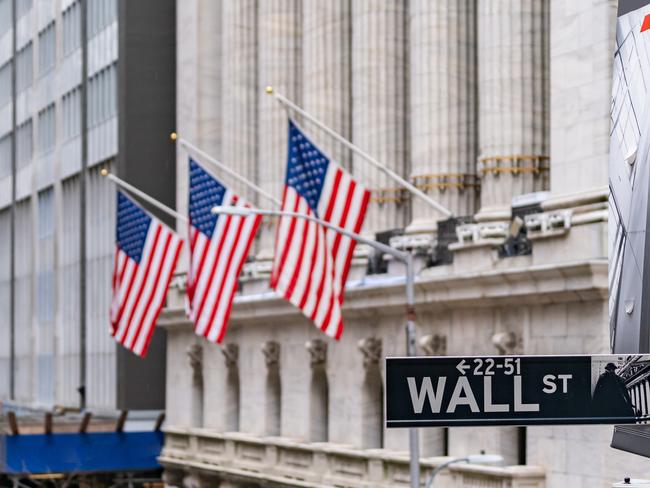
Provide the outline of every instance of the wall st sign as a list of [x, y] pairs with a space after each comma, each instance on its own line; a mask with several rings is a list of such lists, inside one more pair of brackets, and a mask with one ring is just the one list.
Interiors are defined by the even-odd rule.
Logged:
[[615, 424], [645, 422], [650, 416], [650, 355], [585, 355], [581, 356], [507, 356], [485, 357], [418, 357], [386, 359], [386, 427], [402, 427], [490, 425], [595, 424]]

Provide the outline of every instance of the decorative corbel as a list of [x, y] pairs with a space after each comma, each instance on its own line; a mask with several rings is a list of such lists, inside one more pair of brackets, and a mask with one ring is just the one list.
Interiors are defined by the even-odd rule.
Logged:
[[280, 344], [275, 341], [267, 341], [262, 344], [261, 350], [264, 355], [267, 369], [278, 367], [280, 359]]
[[237, 344], [229, 343], [224, 345], [221, 349], [222, 353], [223, 353], [226, 366], [229, 370], [237, 367], [238, 360], [239, 354], [239, 348]]
[[446, 336], [437, 334], [431, 335], [426, 335], [420, 338], [418, 342], [420, 346], [426, 355], [431, 356], [442, 356], [446, 355], [447, 351], [447, 341]]
[[203, 349], [201, 345], [196, 343], [187, 348], [187, 353], [191, 369], [193, 374], [193, 380], [196, 385], [202, 383], [203, 377], [202, 373], [203, 361]]
[[327, 343], [320, 339], [313, 339], [306, 342], [305, 345], [310, 354], [310, 363], [312, 368], [326, 364], [327, 354]]
[[382, 356], [382, 340], [374, 337], [368, 337], [358, 341], [358, 349], [363, 353], [363, 364], [365, 369], [368, 369], [378, 364]]

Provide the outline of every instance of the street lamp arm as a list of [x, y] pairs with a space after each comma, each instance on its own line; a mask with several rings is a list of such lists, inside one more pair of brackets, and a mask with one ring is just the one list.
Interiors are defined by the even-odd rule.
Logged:
[[436, 475], [441, 471], [449, 466], [453, 464], [464, 462], [469, 462], [468, 456], [463, 458], [458, 458], [452, 459], [434, 468], [427, 480], [425, 484], [425, 488], [430, 488]]
[[316, 223], [361, 243], [371, 246], [371, 247], [396, 258], [403, 262], [407, 262], [410, 253], [400, 251], [380, 242], [365, 237], [359, 234], [336, 225], [330, 223], [316, 217], [302, 213], [287, 211], [260, 209], [247, 207], [225, 206], [216, 206], [212, 208], [212, 213], [219, 214], [237, 215], [240, 216], [257, 215], [298, 218]]

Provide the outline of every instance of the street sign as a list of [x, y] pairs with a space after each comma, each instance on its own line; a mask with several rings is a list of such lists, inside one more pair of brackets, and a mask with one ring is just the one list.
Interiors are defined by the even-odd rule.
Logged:
[[645, 422], [650, 420], [650, 355], [584, 355], [576, 356], [415, 357], [386, 359], [386, 427], [413, 427], [436, 426], [580, 424], [616, 424]]

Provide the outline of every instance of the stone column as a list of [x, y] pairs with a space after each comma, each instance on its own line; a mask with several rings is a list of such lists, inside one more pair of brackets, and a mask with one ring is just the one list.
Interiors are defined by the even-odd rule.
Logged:
[[[352, 5], [352, 126], [353, 142], [402, 176], [406, 176], [407, 149], [406, 144], [407, 124], [406, 109], [406, 2], [399, 0], [353, 0]], [[353, 161], [353, 172], [358, 181], [373, 191], [363, 230], [369, 234], [382, 230], [405, 226], [410, 197], [392, 180], [356, 155]]]
[[508, 220], [510, 216], [512, 197], [548, 188], [549, 120], [549, 68], [548, 64], [549, 42], [549, 0], [478, 0], [479, 126], [479, 148], [478, 171], [481, 176], [481, 208], [476, 217], [479, 221]]
[[[457, 216], [474, 215], [478, 193], [476, 171], [477, 144], [476, 55], [476, 2], [472, 0], [412, 0], [409, 7], [410, 65], [410, 133], [411, 137], [410, 164], [411, 179], [413, 183]], [[412, 200], [412, 220], [408, 230], [412, 232], [431, 231], [436, 229], [436, 221], [445, 217], [415, 196]]]
[[[257, 133], [256, 106], [258, 84], [256, 76], [257, 65], [256, 22], [257, 4], [256, 0], [223, 0], [222, 35], [222, 54], [223, 62], [220, 66], [222, 77], [222, 97], [221, 154], [217, 154], [224, 163], [245, 177], [252, 180], [256, 178]], [[225, 177], [223, 179], [245, 197], [254, 201], [255, 195], [248, 189]]]
[[[302, 55], [303, 97], [304, 108], [328, 126], [349, 140], [351, 136], [351, 89], [350, 70], [351, 44], [351, 13], [350, 0], [304, 0], [303, 5], [303, 51]], [[351, 154], [343, 145], [310, 124], [306, 123], [310, 138], [330, 157], [346, 168], [352, 168]]]
[[[582, 192], [590, 189], [607, 187], [610, 142], [613, 53], [616, 40], [616, 23], [617, 0], [584, 0], [578, 4], [562, 0], [551, 0], [551, 33], [550, 60], [552, 64], [550, 101], [551, 111], [551, 189], [554, 195]], [[583, 29], [586, 24], [593, 26], [586, 33]], [[576, 141], [589, 141], [576, 145]]]
[[383, 448], [383, 381], [381, 375], [380, 362], [382, 358], [382, 340], [375, 337], [368, 337], [358, 341], [357, 346], [362, 354], [364, 373], [361, 385], [361, 448]]
[[[262, 188], [277, 198], [281, 199], [286, 166], [288, 120], [286, 111], [276, 100], [264, 92], [264, 87], [269, 85], [298, 104], [301, 104], [301, 0], [264, 0], [259, 2], [258, 31], [259, 80], [258, 101], [259, 128], [258, 181]], [[270, 225], [270, 221], [263, 221], [258, 257], [262, 259], [272, 259], [275, 229]], [[264, 206], [271, 205], [267, 201], [263, 201]]]
[[200, 344], [196, 343], [190, 346], [187, 350], [188, 359], [192, 374], [192, 390], [190, 400], [191, 422], [192, 427], [203, 427], [203, 421], [203, 349]]
[[[177, 114], [176, 129], [180, 135], [197, 145], [209, 153], [217, 156], [221, 156], [221, 75], [222, 71], [221, 54], [222, 37], [221, 39], [222, 5], [221, 0], [189, 0], [177, 13], [177, 60], [178, 66], [176, 78], [177, 86]], [[177, 162], [176, 208], [183, 215], [187, 214], [188, 198], [188, 153], [178, 145]], [[187, 270], [187, 253], [183, 252], [180, 257], [178, 271]], [[177, 221], [177, 231], [185, 238], [188, 226], [183, 222]]]

